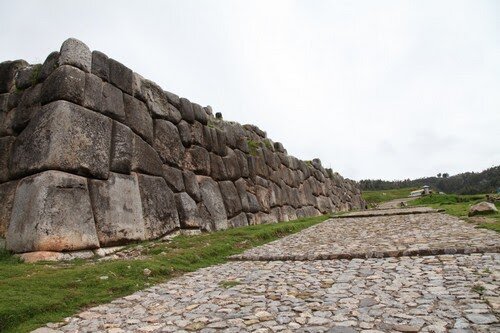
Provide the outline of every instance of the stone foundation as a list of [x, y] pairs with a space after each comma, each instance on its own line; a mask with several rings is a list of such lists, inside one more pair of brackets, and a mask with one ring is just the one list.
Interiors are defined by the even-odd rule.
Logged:
[[178, 229], [210, 231], [261, 223], [271, 223], [332, 212], [364, 208], [365, 204], [355, 183], [322, 166], [319, 160], [303, 161], [288, 155], [282, 144], [270, 140], [262, 130], [252, 125], [242, 125], [213, 116], [212, 110], [163, 90], [153, 82], [145, 79], [120, 63], [74, 39], [67, 39], [58, 52], [51, 53], [42, 65], [31, 65], [21, 60], [0, 63], [0, 239], [5, 237], [7, 249], [17, 252], [89, 250], [158, 238]]

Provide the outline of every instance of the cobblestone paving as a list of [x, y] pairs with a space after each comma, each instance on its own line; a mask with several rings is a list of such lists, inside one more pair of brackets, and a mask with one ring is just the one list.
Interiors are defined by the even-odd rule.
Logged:
[[251, 249], [240, 255], [233, 256], [233, 259], [244, 260], [302, 260], [352, 258], [391, 257], [406, 255], [452, 254], [456, 253], [491, 252], [500, 252], [500, 235], [493, 231], [484, 229], [479, 229], [456, 218], [445, 214], [437, 213], [426, 213], [428, 214], [408, 215], [380, 216], [357, 218], [331, 219], [300, 232], [256, 248]]
[[48, 332], [183, 332], [187, 331], [216, 332], [362, 332], [367, 333], [390, 332], [492, 332], [500, 330], [496, 316], [492, 310], [482, 299], [478, 292], [494, 300], [499, 294], [500, 254], [473, 254], [469, 255], [447, 255], [439, 256], [310, 261], [304, 262], [235, 262], [203, 269], [127, 297], [88, 310], [68, 320], [68, 324]]
[[352, 217], [362, 217], [379, 216], [398, 215], [417, 214], [439, 212], [436, 210], [431, 208], [425, 207], [412, 207], [410, 208], [383, 208], [371, 210], [351, 212], [338, 216], [339, 218]]
[[[60, 323], [53, 323], [34, 331], [40, 333], [85, 332], [107, 332], [111, 333], [134, 332], [330, 332], [334, 333], [427, 332], [465, 333], [470, 332], [500, 332], [500, 259], [498, 234], [472, 226], [451, 216], [435, 213], [381, 216], [333, 219], [267, 245], [246, 252], [247, 259], [265, 258], [274, 260], [254, 261], [235, 261], [199, 270], [106, 304], [89, 309]], [[452, 252], [463, 250], [467, 252], [482, 251], [484, 253], [410, 256], [412, 250], [435, 252], [441, 249]], [[325, 259], [327, 254], [342, 253], [351, 259]], [[283, 261], [275, 259], [285, 255], [294, 260]], [[355, 259], [359, 253], [373, 258]], [[381, 253], [392, 257], [378, 258]]]

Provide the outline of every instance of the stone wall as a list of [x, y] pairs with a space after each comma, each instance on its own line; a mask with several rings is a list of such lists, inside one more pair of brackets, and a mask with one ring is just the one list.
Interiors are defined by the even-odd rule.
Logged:
[[336, 211], [365, 207], [359, 190], [354, 183], [323, 167], [319, 160], [303, 161], [288, 155], [282, 144], [273, 142], [256, 126], [224, 121], [220, 115], [214, 117], [210, 107], [204, 107], [166, 91], [118, 62], [74, 39], [67, 39], [58, 52], [51, 53], [42, 65], [30, 65], [22, 60], [0, 63], [0, 238], [5, 238], [7, 248], [15, 252], [48, 251], [68, 251], [99, 248], [160, 237], [178, 229], [198, 229], [209, 231], [262, 223], [271, 223]]

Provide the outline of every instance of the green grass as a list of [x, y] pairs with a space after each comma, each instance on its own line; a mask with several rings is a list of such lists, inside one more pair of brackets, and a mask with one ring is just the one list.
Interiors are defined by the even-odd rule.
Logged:
[[[469, 218], [468, 213], [471, 206], [480, 202], [485, 201], [485, 195], [453, 195], [455, 194], [445, 195], [434, 194], [419, 198], [408, 203], [410, 205], [422, 205], [431, 207], [437, 209], [444, 209], [446, 213], [458, 217], [467, 221], [473, 221], [474, 218]], [[478, 227], [494, 230], [500, 233], [500, 213], [495, 213], [497, 214], [485, 215], [484, 218], [485, 222], [478, 225]], [[495, 206], [500, 210], [500, 203], [496, 202]]]
[[[0, 332], [28, 332], [48, 322], [57, 322], [76, 313], [80, 309], [107, 302], [154, 284], [162, 282], [186, 272], [209, 266], [226, 262], [229, 256], [293, 233], [326, 220], [328, 216], [316, 217], [281, 223], [245, 227], [194, 236], [178, 236], [169, 243], [151, 242], [145, 243], [143, 252], [147, 259], [103, 261], [91, 260], [87, 262], [82, 260], [62, 263], [41, 263], [29, 264], [20, 262], [17, 258], [4, 251], [0, 251]], [[142, 273], [146, 267], [153, 272], [147, 277]], [[230, 281], [223, 287], [231, 287]], [[108, 279], [99, 279], [106, 275]]]
[[411, 191], [415, 190], [417, 188], [404, 188], [402, 189], [383, 190], [375, 191], [363, 191], [362, 196], [367, 202], [369, 204], [376, 204], [385, 202], [397, 199], [404, 198], [408, 197]]

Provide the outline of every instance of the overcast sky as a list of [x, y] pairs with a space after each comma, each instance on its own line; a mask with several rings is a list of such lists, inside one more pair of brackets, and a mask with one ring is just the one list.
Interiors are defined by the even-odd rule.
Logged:
[[332, 168], [347, 177], [358, 180], [366, 178], [399, 179], [434, 175], [440, 172], [455, 173], [480, 170], [500, 164], [500, 1], [400, 1], [235, 1], [25, 1], [0, 0], [0, 60], [24, 59], [31, 63], [40, 63], [69, 36], [83, 40], [92, 50], [99, 50], [120, 61], [138, 73], [158, 83], [165, 89], [223, 113], [225, 119], [255, 124], [267, 132], [271, 139], [282, 142], [290, 153], [302, 159], [321, 158], [324, 166]]

